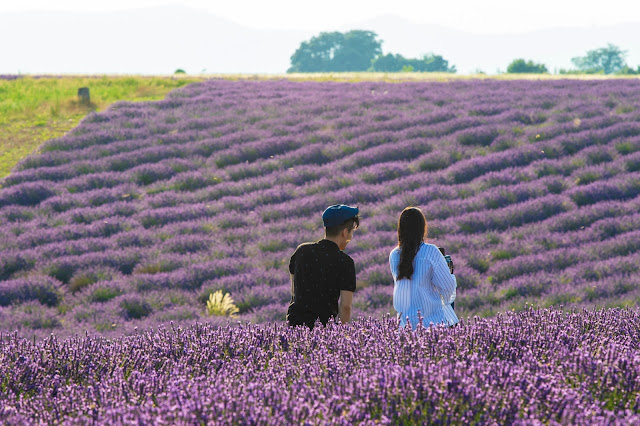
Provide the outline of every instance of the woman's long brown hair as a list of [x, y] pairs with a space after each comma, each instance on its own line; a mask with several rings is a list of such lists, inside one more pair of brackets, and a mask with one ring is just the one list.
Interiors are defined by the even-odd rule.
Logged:
[[403, 210], [398, 221], [398, 246], [401, 250], [397, 281], [403, 278], [411, 279], [414, 271], [413, 262], [421, 243], [427, 238], [427, 224], [426, 219], [422, 211], [416, 207], [408, 207]]

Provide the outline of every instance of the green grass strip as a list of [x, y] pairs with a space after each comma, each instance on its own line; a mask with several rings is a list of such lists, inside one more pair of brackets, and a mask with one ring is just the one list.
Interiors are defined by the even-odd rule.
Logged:
[[[37, 78], [27, 76], [12, 80], [0, 80], [0, 179], [8, 175], [13, 167], [22, 159], [31, 153], [47, 140], [61, 136], [77, 125], [80, 120], [90, 112], [103, 110], [116, 101], [147, 101], [163, 99], [168, 92], [195, 81], [202, 81], [204, 77], [185, 77], [181, 76], [155, 77], [131, 76], [70, 76]], [[84, 105], [78, 101], [77, 91], [81, 86], [90, 88], [91, 105]]]

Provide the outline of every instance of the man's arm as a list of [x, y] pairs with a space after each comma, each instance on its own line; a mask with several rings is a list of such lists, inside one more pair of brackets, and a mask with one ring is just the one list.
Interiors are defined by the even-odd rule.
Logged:
[[350, 320], [352, 303], [353, 295], [354, 293], [350, 291], [341, 290], [340, 294], [339, 309], [339, 318], [342, 323], [346, 323]]
[[294, 276], [291, 272], [290, 274], [291, 290], [291, 295], [293, 298], [294, 294]]

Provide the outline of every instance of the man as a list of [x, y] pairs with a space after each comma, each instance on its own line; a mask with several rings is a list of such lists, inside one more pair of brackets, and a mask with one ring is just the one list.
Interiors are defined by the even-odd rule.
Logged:
[[350, 320], [353, 294], [356, 289], [356, 277], [353, 259], [343, 252], [359, 225], [358, 208], [344, 205], [334, 205], [327, 208], [322, 215], [325, 231], [325, 238], [315, 243], [304, 243], [299, 246], [291, 257], [289, 267], [291, 282], [291, 300], [287, 314], [287, 320], [290, 326], [305, 325], [312, 329], [317, 319], [325, 326], [331, 316], [345, 323]]

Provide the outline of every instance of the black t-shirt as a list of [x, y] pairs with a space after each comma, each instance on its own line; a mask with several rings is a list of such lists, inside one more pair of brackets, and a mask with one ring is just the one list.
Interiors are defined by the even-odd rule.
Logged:
[[305, 324], [311, 328], [318, 317], [325, 326], [329, 318], [338, 316], [338, 302], [341, 290], [356, 292], [356, 276], [354, 262], [352, 258], [340, 250], [337, 244], [331, 241], [324, 239], [317, 242], [301, 244], [292, 255], [289, 264], [289, 272], [294, 275], [293, 284], [294, 290], [287, 314], [287, 319], [290, 325], [300, 325]]

